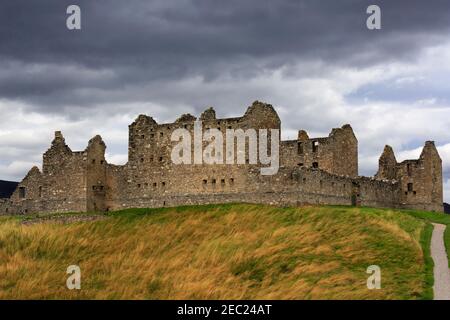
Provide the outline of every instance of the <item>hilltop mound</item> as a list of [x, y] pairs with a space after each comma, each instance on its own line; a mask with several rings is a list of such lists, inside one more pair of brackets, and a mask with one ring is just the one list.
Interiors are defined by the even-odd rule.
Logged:
[[[0, 298], [69, 299], [387, 299], [414, 299], [428, 297], [430, 286], [425, 255], [421, 243], [428, 222], [400, 211], [362, 208], [338, 207], [278, 208], [259, 205], [234, 204], [156, 209], [136, 209], [111, 213], [104, 219], [71, 223], [53, 222], [48, 215], [43, 223], [23, 224], [23, 217], [0, 217]], [[82, 276], [82, 290], [66, 290], [67, 266], [80, 265]], [[366, 285], [369, 275], [365, 272], [371, 264], [380, 266], [382, 273], [381, 290], [369, 290]]]

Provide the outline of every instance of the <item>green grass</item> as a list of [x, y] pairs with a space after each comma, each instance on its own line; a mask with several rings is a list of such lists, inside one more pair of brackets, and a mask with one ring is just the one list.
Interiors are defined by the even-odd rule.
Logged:
[[434, 296], [433, 290], [434, 280], [434, 273], [433, 275], [434, 264], [433, 260], [431, 256], [431, 242], [433, 227], [430, 223], [427, 223], [422, 231], [421, 236], [421, 243], [424, 255], [425, 271], [425, 283], [426, 283], [424, 292], [422, 294], [422, 298], [425, 300], [432, 300]]
[[[428, 299], [432, 298], [433, 268], [429, 250], [432, 229], [429, 221], [448, 221], [441, 217], [426, 212], [332, 206], [293, 208], [282, 208], [260, 205], [226, 204], [153, 209], [131, 209], [108, 213], [104, 220], [60, 224], [49, 221], [30, 225], [20, 224], [24, 219], [49, 218], [58, 219], [59, 215], [43, 215], [27, 217], [0, 217], [0, 299]], [[73, 264], [79, 265], [82, 271], [82, 291], [72, 291], [65, 289], [66, 267]], [[366, 284], [368, 276], [366, 269], [371, 265], [379, 265], [382, 271], [382, 290], [368, 290]]]
[[[450, 215], [448, 214], [437, 213], [433, 212], [419, 211], [409, 210], [405, 210], [406, 213], [417, 218], [425, 220], [425, 221], [437, 223], [446, 225], [447, 227], [444, 234], [444, 241], [448, 258], [450, 258]], [[450, 259], [448, 259], [449, 261], [449, 268], [450, 266]]]

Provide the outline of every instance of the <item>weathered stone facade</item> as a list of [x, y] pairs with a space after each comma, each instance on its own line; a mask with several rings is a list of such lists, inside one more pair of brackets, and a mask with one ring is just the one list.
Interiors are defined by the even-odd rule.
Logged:
[[[419, 159], [397, 163], [392, 149], [387, 146], [381, 156], [377, 175], [371, 178], [358, 176], [358, 142], [349, 124], [332, 130], [327, 138], [311, 138], [301, 129], [296, 140], [280, 141], [280, 167], [277, 174], [270, 176], [260, 175], [261, 164], [252, 164], [247, 161], [243, 164], [174, 164], [171, 160], [171, 152], [175, 142], [171, 142], [171, 133], [178, 128], [184, 128], [192, 132], [196, 118], [186, 113], [173, 123], [159, 124], [150, 116], [140, 115], [129, 127], [129, 158], [127, 164], [120, 166], [107, 163], [105, 159], [105, 144], [100, 136], [93, 137], [84, 151], [74, 152], [67, 146], [61, 133], [57, 132], [50, 148], [44, 155], [42, 172], [36, 167], [32, 168], [9, 199], [0, 202], [0, 213], [28, 213], [41, 212], [104, 211], [135, 207], [157, 207], [196, 204], [238, 202], [259, 203], [283, 205], [322, 204], [358, 205], [380, 207], [411, 208], [443, 212], [442, 163], [433, 142], [427, 142]], [[280, 129], [280, 120], [273, 106], [256, 101], [247, 110], [243, 117], [218, 119], [213, 109], [209, 108], [200, 117], [204, 129], [214, 128], [224, 132], [228, 129]]]

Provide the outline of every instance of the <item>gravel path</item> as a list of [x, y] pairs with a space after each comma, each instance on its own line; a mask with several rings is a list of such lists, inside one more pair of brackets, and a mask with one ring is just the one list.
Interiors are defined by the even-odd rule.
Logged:
[[450, 300], [450, 271], [448, 265], [448, 261], [444, 243], [444, 233], [446, 226], [441, 224], [437, 224], [433, 223], [434, 227], [431, 242], [431, 255], [434, 261], [434, 300]]

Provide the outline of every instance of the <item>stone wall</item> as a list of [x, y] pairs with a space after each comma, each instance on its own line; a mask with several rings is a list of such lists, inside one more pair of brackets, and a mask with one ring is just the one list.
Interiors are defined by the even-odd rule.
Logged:
[[[386, 147], [380, 159], [380, 169], [374, 178], [358, 177], [358, 142], [349, 124], [332, 130], [328, 137], [310, 138], [306, 132], [300, 129], [297, 140], [280, 141], [280, 167], [277, 174], [270, 176], [261, 175], [261, 164], [249, 160], [248, 141], [242, 164], [174, 164], [170, 159], [175, 142], [170, 141], [172, 133], [179, 128], [187, 129], [193, 137], [196, 117], [186, 113], [172, 123], [159, 124], [150, 116], [140, 115], [129, 127], [129, 155], [127, 164], [119, 166], [108, 164], [105, 159], [105, 144], [100, 136], [93, 137], [84, 151], [73, 152], [66, 144], [61, 132], [56, 132], [51, 146], [43, 156], [43, 171], [34, 166], [19, 185], [11, 198], [0, 202], [0, 213], [66, 212], [75, 211], [104, 211], [135, 207], [156, 207], [195, 204], [241, 202], [281, 205], [325, 204], [404, 208], [413, 208], [442, 211], [442, 164], [433, 142], [427, 142], [420, 159], [397, 163], [391, 147]], [[242, 117], [217, 119], [214, 109], [209, 108], [199, 116], [203, 130], [214, 129], [224, 132], [228, 129], [280, 129], [280, 120], [273, 106], [256, 101], [250, 106]], [[236, 162], [239, 154], [235, 149], [232, 156]], [[223, 157], [229, 150], [221, 150]], [[190, 153], [193, 159], [194, 147]]]
[[350, 125], [346, 124], [341, 128], [334, 128], [331, 132], [328, 137], [322, 138], [310, 138], [304, 130], [300, 130], [298, 136], [298, 140], [283, 141], [281, 149], [281, 161], [282, 165], [294, 167], [295, 166], [313, 168], [319, 168], [330, 173], [338, 175], [346, 175], [352, 177], [358, 176], [358, 157], [357, 140]]
[[386, 146], [379, 161], [379, 169], [376, 177], [380, 179], [392, 179], [399, 182], [397, 201], [402, 208], [418, 209], [443, 212], [443, 192], [442, 169], [442, 161], [433, 141], [427, 141], [419, 158], [415, 160], [406, 160], [398, 164], [391, 146]]

